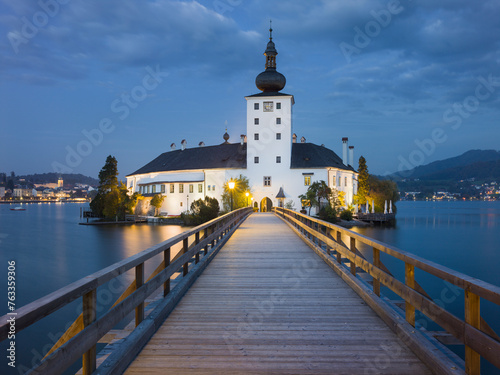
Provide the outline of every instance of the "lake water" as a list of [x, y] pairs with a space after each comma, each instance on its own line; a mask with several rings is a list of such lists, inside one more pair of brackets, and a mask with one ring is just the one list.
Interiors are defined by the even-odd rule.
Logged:
[[[488, 282], [500, 287], [500, 201], [493, 202], [473, 201], [404, 201], [398, 202], [397, 223], [394, 228], [378, 227], [354, 228], [356, 232], [368, 236], [452, 269]], [[461, 319], [464, 319], [464, 291], [416, 269], [416, 279], [431, 297]], [[481, 315], [496, 332], [500, 334], [500, 307], [481, 299]], [[404, 263], [381, 256], [382, 261], [399, 280], [404, 280]], [[500, 374], [500, 370], [483, 360], [481, 374]], [[439, 330], [436, 325], [417, 313], [416, 320], [430, 330]], [[449, 346], [453, 351], [463, 357], [463, 346]], [[396, 299], [400, 299], [385, 288], [381, 288], [383, 293]], [[371, 251], [364, 248], [364, 253], [371, 258]]]
[[[6, 313], [7, 300], [6, 281], [8, 260], [15, 260], [17, 277], [16, 294], [16, 306], [22, 306], [79, 279], [169, 238], [183, 231], [183, 227], [141, 224], [129, 226], [78, 226], [81, 204], [26, 204], [27, 211], [13, 212], [7, 204], [0, 204], [0, 278], [4, 286], [0, 282], [0, 315]], [[398, 202], [397, 224], [395, 228], [368, 227], [354, 230], [453, 269], [486, 281], [495, 285], [500, 285], [500, 202]], [[42, 355], [81, 311], [80, 301], [75, 301], [53, 315], [20, 332], [16, 338], [18, 371], [41, 359]], [[445, 307], [463, 319], [463, 296], [455, 288], [423, 273], [416, 272], [417, 280], [431, 296], [445, 302]], [[500, 312], [497, 306], [481, 302], [482, 316], [500, 333]], [[404, 264], [382, 257], [383, 261], [396, 276], [404, 276]], [[24, 372], [12, 371], [6, 364], [6, 357], [2, 354], [0, 358], [0, 373], [15, 374]], [[484, 363], [483, 374], [499, 374], [498, 370]], [[436, 327], [417, 314], [417, 320], [431, 330]], [[132, 275], [125, 275], [121, 290], [132, 280]], [[6, 353], [6, 343], [0, 343], [0, 352]], [[102, 303], [105, 308], [114, 301], [110, 300]], [[147, 276], [152, 271], [153, 265], [146, 269]], [[117, 290], [112, 297], [116, 299], [121, 292]], [[71, 370], [76, 371], [80, 365], [75, 365]], [[368, 249], [360, 249], [368, 255]], [[460, 354], [460, 349], [454, 348]]]
[[[6, 314], [7, 304], [7, 262], [12, 260], [16, 261], [16, 307], [22, 306], [73, 282], [178, 234], [186, 229], [178, 226], [141, 224], [133, 225], [86, 226], [78, 225], [81, 204], [73, 203], [44, 203], [42, 204], [25, 204], [26, 211], [10, 211], [11, 205], [0, 203], [0, 285], [0, 315]], [[6, 366], [6, 358], [7, 346], [5, 342], [0, 344], [0, 374], [13, 374], [24, 373], [23, 366], [30, 367], [32, 363], [37, 363], [57, 339], [81, 312], [81, 299], [70, 304], [49, 317], [45, 318], [16, 335], [17, 372]], [[100, 316], [134, 278], [130, 272], [122, 277], [112, 291], [98, 291], [98, 297], [103, 307]], [[155, 266], [146, 264], [146, 275], [149, 276]], [[74, 374], [81, 366], [76, 365], [72, 369]]]

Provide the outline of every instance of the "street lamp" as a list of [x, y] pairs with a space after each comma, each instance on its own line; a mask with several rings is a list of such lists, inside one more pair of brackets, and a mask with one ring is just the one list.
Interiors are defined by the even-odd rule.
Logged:
[[247, 193], [245, 194], [247, 198], [247, 208], [249, 204], [249, 192], [245, 192]]
[[228, 183], [228, 186], [231, 192], [231, 212], [233, 209], [233, 190], [235, 186], [235, 182], [231, 179]]

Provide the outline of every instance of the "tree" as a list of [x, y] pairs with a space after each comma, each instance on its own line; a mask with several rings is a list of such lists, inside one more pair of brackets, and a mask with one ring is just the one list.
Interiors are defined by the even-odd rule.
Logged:
[[370, 191], [369, 175], [366, 160], [362, 155], [359, 159], [358, 176], [358, 189], [357, 193], [354, 197], [354, 203], [362, 205], [366, 203], [367, 197]]
[[312, 183], [309, 187], [305, 194], [300, 195], [299, 197], [305, 204], [305, 206], [309, 206], [309, 216], [310, 212], [311, 206], [315, 206], [318, 208], [318, 212], [321, 208], [321, 201], [325, 199], [330, 206], [330, 199], [332, 195], [332, 191], [330, 187], [326, 183], [323, 179], [322, 181], [317, 181]]
[[191, 222], [195, 225], [199, 225], [206, 222], [218, 217], [220, 209], [219, 203], [217, 199], [212, 197], [206, 196], [204, 200], [200, 199], [193, 202], [190, 207], [191, 209]]
[[160, 194], [155, 194], [150, 203], [151, 205], [151, 206], [155, 207], [155, 217], [157, 214], [158, 209], [160, 209], [163, 203], [165, 197], [164, 196]]
[[[248, 178], [240, 174], [238, 178], [231, 180], [235, 182], [235, 186], [232, 192], [233, 205], [233, 209], [243, 208], [248, 206], [248, 198], [245, 194], [246, 192], [250, 192], [250, 186]], [[224, 183], [222, 198], [223, 207], [225, 211], [230, 211], [231, 207], [231, 190], [228, 185], [229, 180]]]
[[99, 185], [97, 193], [90, 203], [90, 207], [93, 213], [98, 217], [103, 217], [109, 219], [115, 219], [124, 220], [127, 213], [131, 213], [139, 198], [142, 197], [139, 193], [129, 194], [128, 188], [122, 182], [118, 183], [118, 177], [117, 161], [113, 156], [109, 155], [104, 166], [99, 173]]
[[[374, 200], [375, 204], [375, 212], [384, 212], [385, 201], [390, 202], [391, 200], [393, 204], [399, 200], [399, 194], [397, 185], [394, 181], [388, 180], [381, 180], [374, 176], [370, 174], [369, 179], [370, 191], [368, 197], [370, 200]], [[392, 211], [396, 212], [396, 207], [394, 206]]]

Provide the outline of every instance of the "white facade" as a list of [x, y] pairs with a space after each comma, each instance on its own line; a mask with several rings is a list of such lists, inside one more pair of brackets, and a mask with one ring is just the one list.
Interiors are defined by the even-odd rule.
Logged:
[[[232, 178], [236, 178], [242, 175], [249, 179], [253, 201], [259, 208], [269, 208], [265, 203], [270, 201], [274, 207], [280, 203], [276, 197], [281, 188], [285, 196], [284, 203], [292, 201], [295, 209], [301, 210], [300, 195], [305, 193], [312, 182], [324, 180], [333, 189], [345, 192], [346, 203], [351, 204], [357, 191], [357, 173], [350, 167], [354, 164], [352, 147], [347, 157], [347, 138], [343, 139], [343, 160], [330, 150], [324, 147], [311, 144], [294, 144], [292, 117], [294, 96], [278, 92], [285, 86], [286, 80], [284, 76], [276, 71], [276, 50], [271, 36], [266, 51], [266, 70], [257, 77], [256, 84], [262, 93], [245, 97], [247, 104], [247, 121], [246, 148], [243, 155], [243, 145], [232, 164], [223, 164], [231, 155], [227, 156], [229, 135], [225, 135], [225, 143], [207, 150], [216, 154], [219, 150], [224, 157], [219, 162], [213, 161], [199, 160], [199, 166], [184, 161], [194, 155], [195, 150], [186, 148], [184, 139], [182, 150], [174, 150], [163, 154], [127, 178], [127, 185], [131, 193], [136, 192], [149, 196], [156, 194], [162, 194], [166, 197], [160, 211], [169, 215], [177, 215], [188, 209], [193, 201], [208, 196], [217, 198], [222, 208], [222, 195], [225, 183]], [[162, 158], [169, 160], [170, 166], [160, 162]], [[178, 165], [189, 165], [189, 169], [185, 167], [174, 168]], [[246, 156], [246, 169], [241, 162]], [[206, 154], [207, 159], [213, 158], [214, 154]], [[231, 152], [236, 153], [234, 146]], [[298, 151], [306, 152], [305, 156]]]

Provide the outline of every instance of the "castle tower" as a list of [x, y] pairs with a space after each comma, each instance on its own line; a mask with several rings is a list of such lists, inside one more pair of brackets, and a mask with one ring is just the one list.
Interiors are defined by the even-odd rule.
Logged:
[[292, 107], [294, 103], [294, 96], [280, 92], [286, 85], [286, 77], [276, 70], [278, 53], [272, 38], [272, 28], [269, 28], [270, 35], [265, 54], [265, 70], [256, 77], [255, 83], [258, 89], [263, 92], [245, 97], [247, 101], [247, 172], [252, 185], [258, 190], [262, 197], [274, 198], [281, 187], [281, 183], [289, 173], [291, 162], [292, 134]]

